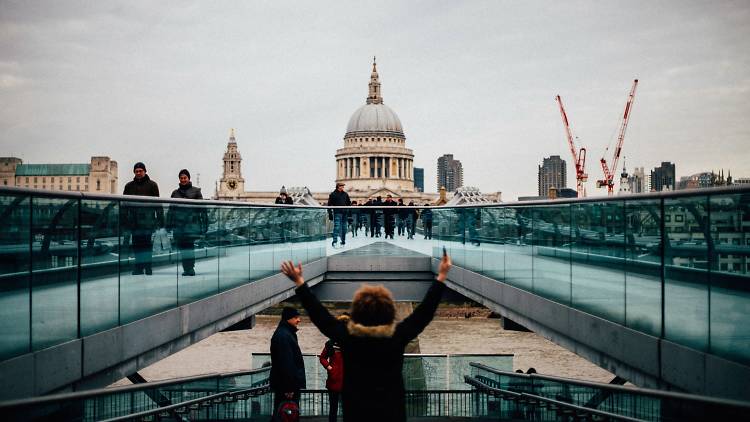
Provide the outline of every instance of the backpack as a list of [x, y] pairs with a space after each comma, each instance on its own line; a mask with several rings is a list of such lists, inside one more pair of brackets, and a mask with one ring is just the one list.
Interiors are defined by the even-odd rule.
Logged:
[[300, 418], [299, 406], [296, 402], [292, 401], [283, 401], [279, 406], [279, 407], [274, 415], [274, 422], [298, 422]]

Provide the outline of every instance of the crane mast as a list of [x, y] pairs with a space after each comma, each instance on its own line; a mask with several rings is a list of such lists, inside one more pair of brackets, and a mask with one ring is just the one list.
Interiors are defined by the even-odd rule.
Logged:
[[[597, 181], [597, 187], [601, 187], [606, 186], [608, 190], [608, 195], [613, 195], [614, 181], [614, 176], [621, 153], [633, 103], [638, 83], [638, 79], [635, 79], [632, 86], [625, 108], [618, 136], [617, 144], [611, 164], [611, 169], [604, 157], [601, 158], [600, 161], [604, 176], [604, 179]], [[607, 151], [605, 149], [605, 156]]]
[[560, 96], [556, 95], [556, 101], [558, 102], [567, 138], [568, 143], [575, 165], [576, 172], [577, 192], [577, 197], [585, 197], [586, 195], [584, 183], [588, 180], [588, 176], [585, 172], [586, 148], [580, 148], [577, 152], [567, 116]]

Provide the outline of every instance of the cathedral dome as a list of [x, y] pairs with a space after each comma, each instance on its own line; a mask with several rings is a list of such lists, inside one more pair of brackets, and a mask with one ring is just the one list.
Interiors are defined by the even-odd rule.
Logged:
[[366, 103], [355, 111], [348, 123], [345, 137], [361, 135], [367, 135], [375, 133], [383, 133], [388, 136], [392, 136], [404, 138], [403, 129], [400, 120], [394, 111], [383, 103], [383, 99], [381, 92], [380, 84], [375, 62], [373, 60], [373, 66], [369, 86], [369, 91]]
[[395, 132], [403, 137], [403, 130], [400, 120], [394, 111], [383, 103], [373, 104], [365, 104], [355, 111], [348, 123], [346, 133], [347, 135], [354, 134], [358, 132]]

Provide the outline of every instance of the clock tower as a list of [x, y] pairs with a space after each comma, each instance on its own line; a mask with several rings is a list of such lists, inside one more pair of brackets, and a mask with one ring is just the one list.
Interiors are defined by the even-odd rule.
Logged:
[[219, 184], [218, 197], [239, 197], [244, 191], [244, 180], [241, 175], [241, 156], [238, 150], [235, 138], [234, 129], [231, 129], [227, 149], [223, 157], [223, 172]]

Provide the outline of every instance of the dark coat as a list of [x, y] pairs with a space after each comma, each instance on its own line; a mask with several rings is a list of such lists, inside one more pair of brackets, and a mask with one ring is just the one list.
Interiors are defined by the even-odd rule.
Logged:
[[433, 213], [431, 209], [424, 209], [421, 214], [421, 218], [424, 224], [425, 223], [431, 223], [433, 220]]
[[123, 195], [127, 195], [150, 196], [156, 197], [160, 196], [158, 187], [157, 183], [151, 180], [148, 175], [144, 175], [144, 177], [139, 180], [135, 178], [131, 181], [126, 184], [124, 190]]
[[[136, 231], [151, 231], [163, 225], [163, 210], [161, 204], [135, 203], [123, 204], [123, 216], [125, 226]], [[135, 179], [127, 183], [124, 189], [123, 195], [151, 196], [158, 197], [159, 193], [158, 185], [150, 179], [148, 175], [144, 175], [140, 180]]]
[[342, 393], [343, 413], [345, 421], [406, 421], [405, 400], [405, 391], [402, 374], [404, 349], [410, 341], [419, 335], [432, 319], [445, 287], [443, 283], [435, 281], [422, 301], [415, 309], [412, 314], [399, 323], [380, 326], [364, 326], [351, 320], [347, 322], [338, 321], [320, 303], [305, 283], [297, 288], [296, 293], [314, 323], [323, 334], [341, 345], [346, 369], [344, 373], [344, 389]]
[[[166, 227], [172, 230], [175, 237], [199, 237], [207, 231], [208, 223], [208, 216], [205, 207], [192, 207], [181, 205], [171, 205], [169, 210]], [[192, 199], [198, 200], [203, 198], [200, 188], [195, 187], [189, 182], [188, 185], [179, 187], [172, 192], [171, 198]]]
[[272, 366], [270, 374], [270, 387], [277, 392], [294, 392], [306, 388], [305, 371], [303, 357], [299, 347], [295, 328], [286, 321], [281, 321], [272, 336], [270, 349]]
[[277, 196], [277, 197], [275, 200], [275, 204], [284, 204], [293, 205], [294, 203], [293, 199], [287, 195], [285, 199], [282, 199], [281, 196]]
[[348, 193], [344, 191], [339, 192], [337, 189], [330, 193], [327, 205], [332, 206], [350, 206], [351, 202]]

